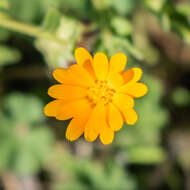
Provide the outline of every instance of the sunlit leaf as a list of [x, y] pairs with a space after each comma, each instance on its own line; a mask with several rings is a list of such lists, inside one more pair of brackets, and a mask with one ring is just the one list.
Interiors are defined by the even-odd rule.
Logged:
[[143, 164], [152, 164], [156, 163], [163, 162], [165, 158], [165, 155], [164, 150], [157, 146], [146, 146], [146, 149], [145, 146], [134, 146], [128, 149], [127, 148], [128, 152], [126, 152], [126, 154], [129, 158], [130, 162], [134, 163]]
[[74, 61], [73, 52], [76, 42], [78, 41], [82, 31], [82, 26], [78, 21], [74, 19], [63, 15], [61, 18], [59, 26], [54, 34], [56, 38], [56, 40], [52, 39], [40, 38], [37, 39], [35, 44], [37, 48], [44, 56], [44, 58], [48, 65], [52, 68], [58, 67], [62, 67], [66, 68]]
[[92, 2], [94, 6], [97, 10], [103, 10], [109, 8], [111, 4], [111, 1], [109, 0], [92, 0]]
[[111, 21], [111, 24], [113, 28], [118, 34], [122, 36], [129, 35], [131, 34], [133, 30], [132, 25], [126, 18], [122, 17], [113, 17]]
[[43, 24], [42, 28], [43, 26], [43, 30], [50, 32], [55, 32], [59, 26], [61, 18], [61, 14], [54, 8], [51, 8], [47, 14], [44, 20]]
[[162, 9], [167, 0], [144, 0], [145, 6], [146, 6], [153, 11], [157, 13], [160, 12], [161, 12]]
[[186, 2], [187, 3], [183, 2], [185, 3], [180, 3], [176, 5], [176, 8], [177, 12], [186, 16], [190, 16], [190, 3]]
[[131, 13], [135, 7], [138, 1], [136, 0], [112, 0], [112, 5], [114, 10], [115, 9], [119, 14], [126, 15], [127, 15]]
[[12, 48], [6, 46], [0, 45], [0, 66], [3, 66], [9, 64], [15, 63], [19, 61], [20, 60], [20, 56], [21, 56], [19, 51]]
[[9, 4], [7, 0], [1, 0], [0, 3], [0, 9], [8, 9], [9, 8]]

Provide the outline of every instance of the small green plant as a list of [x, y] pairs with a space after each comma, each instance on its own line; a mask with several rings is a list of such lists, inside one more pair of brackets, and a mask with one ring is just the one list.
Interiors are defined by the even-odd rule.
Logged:
[[42, 114], [42, 110], [43, 106], [39, 99], [33, 96], [29, 95], [25, 95], [18, 93], [12, 93], [4, 99], [3, 112], [1, 113], [0, 136], [0, 152], [1, 156], [0, 161], [0, 172], [6, 172], [11, 171], [20, 174], [32, 174], [38, 172], [43, 165], [44, 161], [47, 160], [49, 153], [51, 150], [53, 139], [52, 135], [50, 131], [44, 123], [44, 118]]

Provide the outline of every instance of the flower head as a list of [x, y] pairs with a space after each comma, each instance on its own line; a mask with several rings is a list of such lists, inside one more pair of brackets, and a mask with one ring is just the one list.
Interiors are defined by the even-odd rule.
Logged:
[[112, 56], [110, 61], [104, 53], [96, 53], [93, 58], [86, 49], [80, 47], [75, 50], [75, 55], [77, 64], [72, 65], [67, 69], [59, 68], [54, 70], [53, 77], [60, 83], [49, 88], [48, 95], [56, 99], [45, 106], [44, 111], [47, 116], [55, 117], [59, 120], [63, 120], [72, 119], [66, 131], [66, 138], [71, 141], [78, 139], [83, 133], [86, 140], [92, 142], [96, 140], [99, 135], [102, 144], [110, 144], [114, 138], [114, 132], [120, 130], [125, 122], [130, 125], [136, 124], [137, 118], [137, 114], [134, 109], [134, 98], [138, 98], [144, 96], [147, 92], [147, 88], [145, 84], [138, 82], [142, 75], [142, 70], [139, 68], [134, 68], [124, 71], [127, 61], [127, 57], [122, 53], [118, 53]]

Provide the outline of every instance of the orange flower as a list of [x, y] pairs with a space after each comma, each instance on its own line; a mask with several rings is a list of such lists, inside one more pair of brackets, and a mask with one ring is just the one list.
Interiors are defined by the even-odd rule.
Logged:
[[114, 132], [120, 130], [125, 122], [130, 125], [136, 124], [137, 118], [137, 114], [134, 109], [134, 98], [138, 98], [145, 95], [147, 92], [147, 87], [142, 83], [138, 82], [142, 75], [142, 70], [139, 68], [134, 68], [124, 71], [127, 61], [127, 57], [122, 53], [118, 53], [112, 56], [110, 61], [104, 53], [99, 52], [92, 58], [88, 51], [80, 47], [75, 50], [75, 55], [77, 64], [71, 65], [69, 69], [59, 68], [54, 70], [53, 77], [62, 84], [58, 84], [54, 85], [48, 89], [48, 95], [56, 99], [45, 106], [44, 111], [47, 116], [55, 117], [59, 120], [63, 120], [72, 119], [66, 131], [66, 138], [71, 141], [78, 139], [83, 133], [85, 138], [88, 142], [92, 142], [96, 140], [99, 135], [102, 144], [111, 144], [114, 138]]

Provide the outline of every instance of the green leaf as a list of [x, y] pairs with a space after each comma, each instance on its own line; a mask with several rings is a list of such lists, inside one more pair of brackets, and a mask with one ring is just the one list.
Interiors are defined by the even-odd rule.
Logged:
[[135, 146], [126, 150], [126, 154], [128, 157], [130, 161], [130, 162], [134, 163], [143, 164], [153, 164], [161, 162], [163, 162], [164, 158], [165, 158], [165, 154], [163, 150], [159, 147], [153, 146], [152, 147], [147, 145], [146, 148], [143, 146]]
[[59, 26], [61, 18], [61, 15], [56, 8], [55, 9], [54, 7], [50, 9], [45, 18], [43, 24], [42, 29], [43, 27], [43, 30], [50, 32], [55, 32]]
[[[3, 42], [7, 40], [9, 36], [10, 33], [6, 30], [2, 28], [0, 28], [0, 41]], [[2, 19], [2, 18], [1, 17], [1, 19]]]
[[169, 32], [171, 29], [171, 24], [172, 20], [171, 22], [169, 15], [165, 14], [167, 13], [162, 13], [164, 14], [161, 14], [160, 19], [161, 25], [165, 32]]
[[[106, 162], [106, 164], [102, 164], [99, 162], [94, 162], [94, 160], [88, 159], [79, 159], [71, 155], [64, 150], [60, 146], [60, 149], [56, 149], [56, 152], [54, 152], [54, 159], [52, 159], [52, 163], [55, 163], [54, 172], [59, 173], [59, 176], [65, 176], [69, 178], [69, 181], [61, 181], [56, 179], [55, 184], [55, 190], [64, 190], [75, 189], [76, 184], [80, 187], [76, 189], [80, 189], [89, 190], [87, 189], [98, 190], [124, 190], [127, 186], [127, 190], [136, 190], [135, 180], [128, 174], [127, 170], [122, 167], [115, 162]], [[58, 159], [61, 161], [59, 163]]]
[[63, 43], [58, 43], [57, 41], [43, 38], [38, 38], [35, 43], [35, 44], [37, 48], [44, 56], [44, 58], [46, 62], [49, 66], [51, 68], [62, 67], [66, 68], [68, 67], [70, 63], [74, 61], [73, 53], [73, 49], [75, 48], [76, 43], [79, 39], [81, 35], [82, 30], [82, 26], [81, 23], [74, 19], [66, 16], [62, 15], [59, 27], [57, 29], [54, 35], [59, 39], [65, 42]]
[[6, 46], [0, 45], [0, 66], [3, 66], [9, 64], [15, 63], [19, 61], [21, 56], [19, 51], [17, 50]]
[[51, 134], [47, 128], [43, 127], [38, 127], [38, 128], [28, 131], [22, 139], [17, 139], [17, 142], [21, 141], [20, 142], [20, 143], [16, 150], [17, 150], [17, 155], [15, 159], [15, 163], [12, 167], [13, 170], [20, 174], [32, 174], [37, 172], [44, 162], [48, 159], [49, 155], [49, 153], [51, 150], [52, 145], [52, 141], [53, 139]]
[[127, 54], [129, 54], [135, 58], [139, 60], [143, 60], [143, 56], [139, 50], [134, 46], [133, 45], [128, 39], [124, 37], [120, 37], [112, 34], [111, 32], [106, 30], [107, 31], [102, 32], [101, 37], [101, 41], [98, 47], [98, 51], [102, 51], [106, 52], [109, 56], [113, 55], [113, 54], [118, 52], [121, 51]]
[[35, 158], [35, 156], [32, 151], [29, 150], [31, 149], [27, 149], [23, 148], [21, 149], [19, 149], [16, 155], [13, 168], [12, 169], [16, 171], [19, 174], [32, 174], [37, 172], [40, 166], [40, 162]]
[[[0, 144], [0, 155], [1, 153], [0, 162], [0, 172], [2, 172], [6, 170], [8, 168], [9, 168], [11, 160], [13, 147], [14, 147], [13, 141], [11, 141], [8, 137], [7, 139], [3, 141], [1, 139]], [[9, 136], [4, 136], [4, 138], [7, 137]], [[2, 125], [1, 126], [2, 128]]]
[[58, 7], [62, 10], [63, 10], [64, 13], [68, 13], [68, 12], [72, 13], [69, 15], [74, 15], [76, 17], [88, 19], [90, 19], [92, 13], [91, 4], [88, 0], [56, 0], [52, 3], [56, 3], [57, 7]]
[[[138, 115], [138, 120], [135, 126], [127, 126], [125, 123], [122, 132], [118, 132], [116, 139], [115, 137], [115, 142], [117, 146], [122, 147], [126, 155], [130, 158], [129, 162], [139, 162], [147, 164], [154, 162], [154, 163], [159, 162], [162, 160], [164, 154], [160, 146], [161, 132], [162, 128], [166, 125], [168, 120], [169, 120], [169, 116], [168, 112], [164, 108], [160, 106], [160, 100], [163, 93], [163, 89], [161, 83], [157, 80], [152, 77], [144, 74], [142, 80], [148, 87], [149, 90], [146, 96], [136, 100], [135, 109]], [[160, 154], [155, 154], [150, 157], [150, 156], [154, 151]], [[146, 149], [150, 146], [150, 150]], [[136, 147], [139, 148], [136, 151]]]
[[151, 10], [156, 13], [160, 13], [161, 12], [163, 8], [165, 3], [166, 3], [166, 0], [144, 0], [144, 2], [145, 6], [149, 8]]
[[127, 52], [128, 50], [131, 54], [133, 56], [137, 59], [139, 60], [143, 60], [143, 56], [139, 49], [132, 45], [134, 44], [131, 43], [127, 40], [126, 40], [124, 41], [127, 48]]
[[118, 17], [113, 17], [111, 21], [111, 25], [116, 32], [118, 34], [122, 36], [124, 36], [132, 34], [133, 29], [132, 26], [132, 25], [126, 18], [117, 16]]
[[0, 3], [0, 10], [1, 8], [4, 9], [8, 9], [9, 8], [9, 4], [7, 0], [1, 0]]
[[189, 15], [190, 17], [190, 3], [186, 2], [182, 3], [180, 3], [176, 5], [176, 11], [179, 13], [184, 15], [188, 17]]
[[43, 107], [41, 102], [37, 97], [31, 96], [25, 96], [19, 93], [12, 93], [12, 94], [6, 97], [4, 101], [4, 107], [7, 112], [10, 119], [15, 121], [16, 122], [23, 122], [30, 125], [35, 123], [39, 123], [44, 120], [44, 116], [42, 112], [43, 111]]
[[187, 89], [181, 88], [177, 88], [172, 94], [172, 99], [175, 104], [179, 106], [184, 106], [190, 103], [190, 94]]
[[145, 28], [146, 19], [147, 21], [147, 16], [144, 10], [139, 10], [134, 16], [133, 21], [133, 25], [134, 27], [132, 35], [133, 42], [133, 46], [135, 46], [140, 51], [143, 56], [143, 62], [146, 64], [151, 64], [149, 65], [157, 64], [159, 59], [159, 54], [158, 50], [152, 43], [149, 36], [148, 35], [146, 26]]
[[190, 25], [188, 26], [180, 26], [179, 30], [178, 31], [181, 35], [185, 42], [188, 42], [186, 43], [190, 44]]
[[183, 13], [184, 8], [181, 8], [181, 9], [173, 3], [174, 2], [168, 0], [164, 3], [164, 7], [163, 8], [159, 14], [157, 14], [160, 20], [160, 22], [164, 30], [168, 32], [168, 31], [172, 31], [176, 32], [179, 36], [181, 36], [184, 41], [188, 43], [190, 43], [190, 25], [188, 17], [189, 16], [189, 12], [184, 11]]
[[109, 0], [92, 0], [93, 6], [96, 8], [94, 9], [100, 10], [104, 10], [109, 8], [111, 4], [111, 1]]
[[136, 0], [113, 0], [111, 1], [112, 3], [113, 10], [114, 8], [116, 12], [117, 11], [118, 14], [122, 15], [126, 15], [131, 14], [136, 5], [138, 1]]
[[26, 22], [36, 22], [43, 17], [48, 9], [49, 5], [50, 7], [51, 0], [14, 0], [8, 0], [10, 7], [9, 12], [11, 16], [15, 19]]
[[53, 137], [50, 131], [47, 126], [42, 126], [44, 119], [42, 112], [43, 108], [40, 100], [34, 96], [30, 96], [17, 93], [13, 93], [4, 99], [3, 104], [4, 104], [3, 115], [1, 119], [0, 128], [0, 155], [1, 153], [0, 162], [0, 172], [9, 171], [13, 172], [17, 174], [25, 175], [34, 174], [39, 171], [39, 170], [47, 159], [48, 159], [51, 151], [52, 151]]

